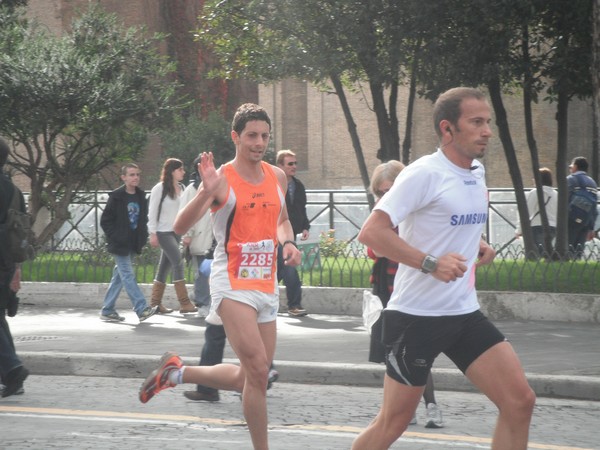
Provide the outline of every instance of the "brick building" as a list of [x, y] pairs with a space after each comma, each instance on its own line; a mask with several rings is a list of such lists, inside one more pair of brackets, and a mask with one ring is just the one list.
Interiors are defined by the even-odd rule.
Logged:
[[[287, 80], [271, 86], [261, 86], [259, 90], [260, 103], [271, 112], [274, 122], [275, 149], [292, 148], [297, 152], [299, 164], [299, 176], [309, 188], [362, 187], [359, 172], [347, 127], [337, 96], [319, 91], [307, 83]], [[370, 96], [366, 93], [348, 96], [358, 129], [367, 166], [370, 171], [379, 163], [376, 154], [379, 144], [375, 114], [370, 109], [368, 103]], [[534, 107], [534, 127], [541, 165], [549, 167], [555, 172], [557, 128], [555, 118], [555, 104], [541, 103]], [[580, 101], [573, 101], [570, 105], [569, 142], [570, 146], [568, 159], [578, 155], [585, 155], [589, 160], [592, 150], [592, 111], [590, 105]], [[504, 96], [512, 136], [517, 154], [525, 187], [533, 185], [530, 153], [527, 145], [521, 96]], [[414, 111], [411, 161], [434, 150], [437, 143], [431, 116], [432, 105], [430, 101], [421, 99], [416, 102]], [[494, 136], [483, 160], [487, 173], [488, 186], [510, 188], [512, 185], [507, 164], [498, 134], [494, 126]], [[404, 111], [407, 103], [408, 89], [399, 89], [398, 114], [401, 125], [405, 120]]]
[[[361, 188], [362, 183], [346, 124], [337, 96], [319, 91], [305, 82], [285, 80], [274, 85], [259, 86], [258, 91], [250, 87], [240, 88], [232, 98], [239, 103], [249, 101], [258, 102], [268, 109], [273, 119], [273, 142], [275, 151], [290, 147], [298, 154], [299, 176], [309, 189], [353, 187]], [[168, 17], [173, 14], [172, 8], [178, 8], [178, 14], [183, 15], [186, 23], [193, 24], [203, 0], [173, 2], [166, 0], [97, 0], [105, 9], [118, 15], [127, 26], [144, 25], [151, 31], [172, 31]], [[365, 92], [348, 96], [357, 126], [369, 173], [379, 162], [374, 154], [379, 146], [375, 116], [369, 107], [370, 96]], [[88, 5], [88, 0], [28, 0], [28, 12], [59, 35], [68, 25], [75, 13]], [[556, 137], [555, 104], [542, 103], [534, 106], [534, 126], [541, 164], [555, 171], [556, 149]], [[577, 155], [592, 156], [592, 110], [589, 104], [575, 100], [570, 104], [569, 143], [568, 159]], [[511, 132], [514, 141], [525, 186], [532, 186], [531, 163], [525, 135], [521, 96], [504, 96], [507, 109]], [[431, 122], [431, 102], [418, 99], [414, 110], [412, 160], [432, 151], [437, 143]], [[488, 186], [493, 187], [512, 187], [509, 172], [500, 141], [496, 132], [484, 160], [488, 175]], [[154, 139], [140, 165], [147, 176], [145, 185], [150, 187], [150, 180], [157, 179], [162, 158], [160, 141]], [[399, 91], [399, 120], [403, 125], [408, 92], [405, 88]], [[168, 40], [162, 50], [177, 60], [178, 49], [170, 47]], [[193, 89], [193, 79], [187, 82]]]

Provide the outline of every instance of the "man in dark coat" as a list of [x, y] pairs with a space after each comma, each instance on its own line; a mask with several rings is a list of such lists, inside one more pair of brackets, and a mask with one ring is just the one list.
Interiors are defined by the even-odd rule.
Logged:
[[569, 167], [571, 174], [567, 177], [567, 181], [569, 196], [568, 200], [570, 205], [572, 197], [576, 191], [588, 191], [595, 200], [594, 205], [588, 220], [584, 221], [574, 218], [569, 210], [568, 233], [568, 237], [570, 250], [576, 259], [580, 259], [583, 255], [584, 248], [587, 241], [593, 239], [594, 235], [594, 229], [598, 213], [596, 204], [597, 198], [598, 187], [596, 183], [591, 177], [587, 175], [588, 166], [588, 162], [585, 157], [580, 156], [574, 158]]
[[124, 287], [131, 301], [133, 308], [141, 322], [155, 314], [158, 307], [149, 307], [144, 295], [138, 285], [133, 268], [132, 259], [133, 254], [140, 254], [148, 238], [148, 204], [144, 191], [139, 188], [140, 176], [140, 169], [136, 164], [130, 163], [122, 167], [121, 175], [124, 185], [111, 192], [106, 206], [101, 217], [101, 225], [106, 237], [107, 249], [113, 256], [115, 260], [115, 265], [112, 278], [104, 299], [100, 317], [103, 321], [118, 322], [126, 320], [115, 311], [115, 305], [122, 288]]
[[[7, 248], [7, 238], [4, 234], [4, 228], [0, 228], [2, 246], [0, 252], [0, 374], [4, 387], [2, 391], [2, 397], [24, 393], [23, 384], [29, 373], [17, 355], [14, 343], [6, 317], [7, 315], [11, 317], [17, 313], [18, 300], [17, 293], [20, 289], [21, 273], [20, 264], [16, 264], [6, 252]], [[9, 152], [8, 144], [0, 137], [0, 226], [6, 222], [8, 211], [13, 195], [19, 195], [21, 212], [25, 212], [25, 203], [21, 191], [17, 188], [3, 171]]]
[[[307, 216], [306, 209], [307, 198], [305, 188], [301, 181], [295, 177], [297, 166], [297, 161], [295, 153], [290, 150], [282, 150], [277, 153], [276, 161], [277, 165], [285, 172], [287, 178], [288, 186], [285, 199], [289, 217], [295, 237], [299, 235], [301, 240], [306, 240], [309, 235], [310, 224]], [[295, 267], [285, 265], [283, 261], [281, 247], [278, 252], [278, 266], [277, 271], [279, 280], [283, 279], [284, 284], [286, 287], [286, 294], [288, 302], [288, 311], [289, 315], [298, 317], [307, 315], [306, 310], [302, 308], [301, 303], [302, 299], [301, 282], [297, 271]]]

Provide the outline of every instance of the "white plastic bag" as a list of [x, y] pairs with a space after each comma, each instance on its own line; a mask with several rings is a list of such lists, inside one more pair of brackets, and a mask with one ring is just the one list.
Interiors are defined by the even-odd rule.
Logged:
[[380, 316], [383, 309], [382, 303], [378, 296], [374, 295], [370, 290], [363, 290], [363, 306], [362, 311], [363, 319], [363, 323], [369, 334], [371, 333], [371, 329], [373, 325], [377, 320]]

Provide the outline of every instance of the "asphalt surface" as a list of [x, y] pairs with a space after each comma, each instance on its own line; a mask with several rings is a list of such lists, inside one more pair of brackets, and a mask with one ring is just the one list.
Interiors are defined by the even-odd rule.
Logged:
[[[21, 305], [18, 315], [9, 321], [18, 353], [33, 375], [66, 375], [135, 378], [143, 378], [154, 368], [164, 351], [175, 351], [189, 364], [197, 364], [204, 337], [205, 321], [193, 315], [174, 314], [155, 316], [140, 324], [126, 301], [119, 300], [119, 313], [126, 317], [126, 322], [109, 323], [99, 320], [99, 308], [41, 307], [26, 303]], [[300, 318], [293, 318], [282, 312], [278, 319], [278, 338], [275, 362], [283, 383], [296, 383], [382, 387], [384, 366], [367, 362], [369, 336], [363, 326], [361, 317], [342, 315], [310, 315]], [[497, 325], [512, 343], [521, 359], [531, 385], [538, 396], [600, 401], [600, 325], [587, 323], [535, 321], [495, 321]], [[474, 391], [473, 387], [445, 356], [441, 355], [434, 365], [435, 390]], [[227, 345], [225, 355], [226, 360], [235, 360], [235, 355]]]
[[[213, 450], [252, 449], [250, 438], [243, 415], [239, 395], [222, 391], [220, 402], [190, 402], [182, 394], [190, 386], [179, 386], [163, 391], [146, 404], [139, 403], [137, 395], [141, 380], [137, 378], [32, 375], [26, 380], [25, 395], [16, 395], [0, 399], [0, 421], [3, 430], [0, 448], [14, 450], [125, 450], [133, 449], [156, 450]], [[355, 438], [377, 414], [383, 390], [379, 387], [308, 384], [278, 382], [267, 392], [270, 448], [288, 450], [348, 450]], [[495, 406], [481, 394], [437, 390], [436, 399], [443, 413], [444, 429], [425, 429], [425, 406], [421, 403], [417, 410], [418, 423], [410, 426], [401, 438], [390, 447], [394, 450], [466, 450], [489, 449], [497, 413]], [[600, 411], [600, 402], [538, 397], [532, 419], [528, 449], [559, 450], [590, 450], [599, 448], [597, 428]]]

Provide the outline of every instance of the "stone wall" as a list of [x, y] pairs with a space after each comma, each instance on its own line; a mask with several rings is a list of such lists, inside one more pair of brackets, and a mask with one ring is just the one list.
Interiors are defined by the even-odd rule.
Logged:
[[[600, 295], [561, 293], [511, 292], [479, 291], [478, 296], [482, 312], [494, 320], [525, 320], [571, 322], [600, 324]], [[100, 308], [108, 285], [103, 283], [23, 282], [23, 287], [19, 294], [21, 303], [34, 305], [39, 308], [48, 307], [75, 308]], [[314, 314], [362, 315], [363, 288], [339, 288], [303, 286], [303, 307]], [[176, 307], [177, 303], [173, 287], [168, 287], [165, 293], [164, 304], [170, 307]], [[284, 286], [280, 286], [280, 310], [285, 312], [287, 302]], [[152, 284], [139, 284], [146, 298], [150, 298]], [[119, 298], [123, 305], [129, 305], [129, 301], [124, 290]], [[191, 283], [187, 289], [193, 290]]]

